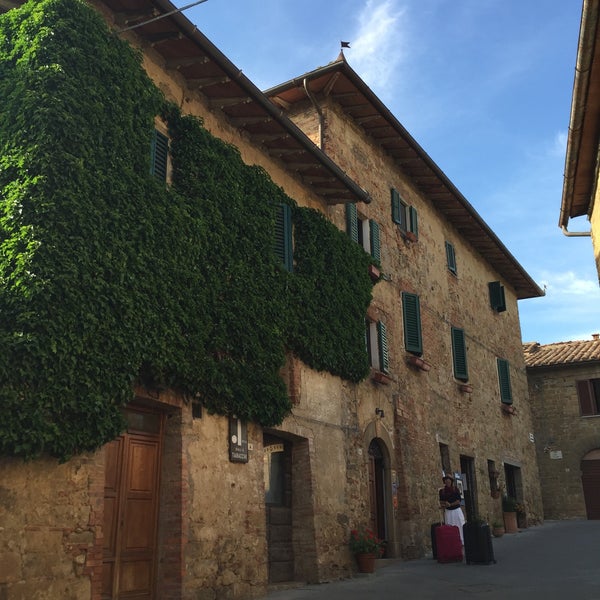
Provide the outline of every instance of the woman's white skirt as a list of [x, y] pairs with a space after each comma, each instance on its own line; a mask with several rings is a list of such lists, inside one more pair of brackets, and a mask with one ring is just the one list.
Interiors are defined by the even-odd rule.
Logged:
[[465, 522], [465, 518], [461, 508], [456, 509], [452, 510], [445, 509], [445, 525], [458, 526], [462, 545], [464, 545], [463, 530], [463, 526]]

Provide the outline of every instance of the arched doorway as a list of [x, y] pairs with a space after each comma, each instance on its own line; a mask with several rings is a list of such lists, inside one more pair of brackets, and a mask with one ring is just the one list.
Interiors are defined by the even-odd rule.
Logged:
[[371, 528], [379, 538], [387, 541], [389, 539], [386, 509], [387, 504], [386, 483], [386, 470], [384, 448], [380, 441], [376, 438], [370, 442], [368, 452], [370, 511], [370, 524]]
[[595, 449], [584, 456], [581, 462], [582, 484], [586, 510], [587, 518], [595, 520], [600, 518], [600, 449]]

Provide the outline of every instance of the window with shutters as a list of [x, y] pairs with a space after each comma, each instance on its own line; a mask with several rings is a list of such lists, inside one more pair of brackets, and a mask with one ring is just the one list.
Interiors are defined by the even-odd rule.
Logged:
[[155, 128], [153, 135], [151, 145], [151, 154], [150, 173], [160, 181], [167, 182], [169, 167], [169, 138], [158, 130]]
[[490, 304], [492, 309], [499, 313], [506, 310], [505, 291], [504, 286], [501, 285], [499, 281], [488, 282]]
[[381, 321], [375, 321], [366, 320], [366, 346], [370, 364], [373, 368], [384, 373], [389, 373], [389, 356], [386, 325]]
[[348, 235], [356, 242], [360, 244], [366, 252], [370, 254], [378, 263], [381, 259], [380, 238], [380, 228], [376, 221], [363, 218], [358, 212], [355, 204], [350, 203], [346, 205], [346, 225]]
[[293, 272], [293, 253], [291, 208], [288, 204], [281, 203], [276, 207], [275, 238], [274, 246], [275, 254], [283, 268], [290, 272]]
[[419, 296], [415, 294], [406, 292], [402, 292], [403, 320], [405, 349], [410, 352], [418, 356], [422, 355], [423, 351], [421, 325]]
[[417, 211], [413, 206], [409, 206], [401, 197], [399, 193], [395, 188], [391, 188], [391, 203], [392, 221], [397, 224], [402, 233], [410, 233], [414, 234], [415, 240], [418, 236], [418, 216]]
[[497, 362], [498, 378], [501, 402], [505, 404], [513, 404], [512, 394], [510, 376], [509, 362], [504, 359], [497, 358]]
[[451, 327], [451, 335], [453, 358], [453, 367], [454, 377], [459, 380], [466, 382], [469, 378], [468, 374], [466, 346], [464, 330], [459, 328]]
[[447, 263], [447, 267], [449, 271], [455, 275], [457, 274], [457, 269], [455, 252], [454, 245], [447, 241], [446, 240], [445, 244]]
[[591, 379], [587, 380], [580, 380], [576, 382], [577, 391], [579, 400], [580, 410], [581, 416], [592, 416], [600, 414], [600, 379]]

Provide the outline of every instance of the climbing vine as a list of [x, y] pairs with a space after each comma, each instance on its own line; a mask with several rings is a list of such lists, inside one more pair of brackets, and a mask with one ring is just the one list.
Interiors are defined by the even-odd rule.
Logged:
[[[181, 115], [177, 107], [166, 103], [141, 66], [141, 56], [107, 28], [101, 17], [82, 0], [33, 0], [0, 16], [0, 407], [0, 453], [30, 457], [46, 452], [64, 460], [75, 453], [95, 449], [122, 432], [121, 407], [132, 399], [134, 381], [171, 387], [200, 398], [209, 411], [236, 415], [268, 426], [280, 423], [291, 407], [279, 373], [289, 349], [313, 367], [357, 382], [369, 372], [364, 344], [364, 316], [372, 295], [367, 271], [370, 258], [317, 211], [298, 207], [259, 167], [244, 165], [237, 149], [212, 136], [197, 118]], [[168, 123], [174, 179], [169, 188], [149, 174], [150, 147], [156, 114]], [[279, 265], [273, 249], [276, 210], [281, 202], [293, 208], [295, 268], [291, 274]]]

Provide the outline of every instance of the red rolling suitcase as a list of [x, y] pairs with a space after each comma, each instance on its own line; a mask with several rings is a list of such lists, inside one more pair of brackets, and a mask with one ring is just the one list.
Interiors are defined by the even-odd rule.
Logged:
[[437, 557], [438, 562], [442, 563], [457, 562], [462, 562], [463, 559], [462, 544], [458, 527], [447, 525], [440, 525], [435, 530]]

